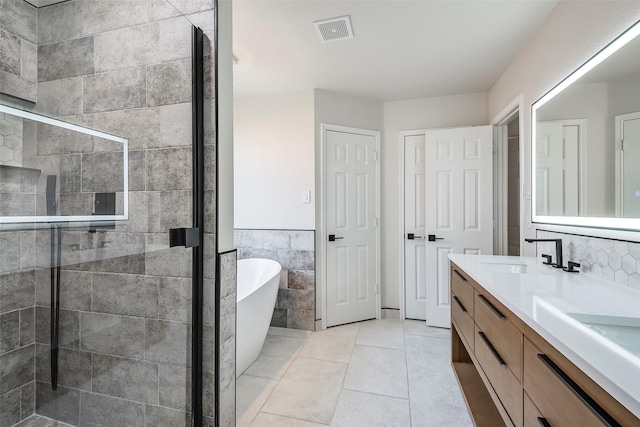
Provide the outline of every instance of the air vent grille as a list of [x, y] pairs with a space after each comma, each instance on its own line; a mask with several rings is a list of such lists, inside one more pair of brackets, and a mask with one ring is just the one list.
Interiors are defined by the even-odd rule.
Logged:
[[314, 25], [320, 39], [323, 43], [349, 39], [353, 38], [353, 31], [351, 25], [349, 15], [315, 22]]

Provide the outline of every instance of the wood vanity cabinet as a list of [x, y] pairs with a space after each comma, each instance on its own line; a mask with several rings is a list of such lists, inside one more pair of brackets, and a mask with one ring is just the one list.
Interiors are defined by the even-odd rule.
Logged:
[[475, 425], [491, 427], [503, 426], [524, 427], [572, 427], [611, 426], [640, 427], [640, 420], [605, 391], [523, 321], [509, 310], [458, 266], [451, 261], [452, 365]]

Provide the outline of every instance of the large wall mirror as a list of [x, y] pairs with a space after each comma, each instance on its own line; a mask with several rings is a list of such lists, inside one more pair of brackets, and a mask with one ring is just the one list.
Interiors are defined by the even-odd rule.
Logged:
[[533, 222], [568, 225], [640, 230], [640, 36], [640, 22], [638, 22], [535, 103], [532, 108], [532, 150]]
[[16, 223], [126, 220], [128, 216], [128, 159], [127, 140], [119, 137], [0, 104], [0, 224]]

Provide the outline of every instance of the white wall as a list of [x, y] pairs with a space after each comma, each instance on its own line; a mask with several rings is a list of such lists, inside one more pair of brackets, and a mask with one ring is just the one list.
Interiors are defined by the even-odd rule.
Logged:
[[[258, 229], [290, 229], [315, 230], [315, 201], [314, 90], [234, 99], [234, 140], [235, 228]], [[302, 191], [311, 191], [311, 203], [301, 203]]]
[[[529, 42], [518, 54], [489, 92], [489, 117], [493, 118], [503, 110], [519, 93], [523, 95], [524, 110], [521, 115], [524, 126], [524, 174], [525, 178], [524, 183], [525, 194], [531, 191], [531, 124], [530, 107], [535, 101], [581, 65], [640, 18], [640, 2], [636, 1], [575, 1], [561, 1], [540, 29]], [[525, 237], [534, 237], [535, 231], [527, 214], [525, 218]], [[535, 255], [535, 247], [526, 243], [523, 247], [526, 255]], [[525, 208], [529, 213], [531, 209], [531, 200], [526, 200]]]
[[481, 93], [441, 97], [437, 97], [388, 102], [384, 103], [384, 131], [381, 151], [382, 199], [382, 308], [400, 308], [399, 295], [400, 284], [399, 280], [400, 268], [399, 262], [400, 240], [403, 234], [400, 229], [400, 220], [399, 193], [401, 189], [399, 132], [405, 130], [482, 125], [488, 124], [487, 105], [487, 93]]

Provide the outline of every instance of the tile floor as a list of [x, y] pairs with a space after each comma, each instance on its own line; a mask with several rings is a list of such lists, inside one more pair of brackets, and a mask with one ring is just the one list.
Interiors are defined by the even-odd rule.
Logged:
[[429, 328], [421, 321], [386, 319], [351, 324], [316, 332], [277, 328], [271, 328], [260, 356], [237, 380], [237, 426], [244, 426], [384, 426], [431, 426], [468, 427], [472, 425], [450, 364], [450, 333], [449, 329]]

